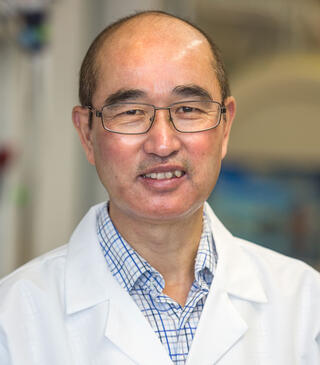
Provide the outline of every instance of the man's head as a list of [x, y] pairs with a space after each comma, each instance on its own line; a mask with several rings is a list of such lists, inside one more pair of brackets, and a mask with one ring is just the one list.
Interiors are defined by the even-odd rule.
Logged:
[[[110, 199], [110, 211], [112, 217], [130, 217], [136, 220], [159, 221], [180, 219], [199, 210], [215, 185], [220, 169], [221, 161], [226, 154], [229, 135], [235, 109], [234, 99], [229, 96], [229, 91], [224, 71], [218, 54], [213, 53], [213, 47], [203, 33], [186, 22], [166, 14], [155, 12], [150, 12], [134, 16], [115, 24], [97, 38], [89, 50], [82, 67], [80, 96], [82, 106], [75, 107], [73, 111], [73, 119], [89, 162], [95, 165], [100, 179], [108, 191]], [[182, 133], [175, 130], [170, 120], [168, 110], [157, 110], [153, 125], [147, 133], [138, 135], [124, 135], [107, 131], [102, 127], [100, 118], [94, 115], [92, 126], [89, 121], [90, 112], [83, 106], [90, 105], [98, 111], [107, 103], [128, 102], [152, 104], [163, 109], [176, 102], [195, 100], [200, 102], [215, 101], [226, 106], [226, 116], [216, 128], [196, 133]], [[129, 114], [142, 112], [134, 108]]]
[[119, 28], [132, 20], [136, 20], [153, 15], [156, 23], [157, 17], [167, 18], [168, 20], [173, 19], [179, 20], [183, 22], [198, 31], [207, 41], [211, 49], [212, 55], [212, 64], [217, 76], [223, 100], [230, 95], [230, 89], [227, 75], [223, 61], [218, 47], [206, 33], [195, 25], [183, 19], [161, 11], [148, 11], [146, 12], [142, 12], [122, 18], [107, 27], [95, 38], [88, 50], [81, 66], [79, 84], [79, 99], [82, 106], [87, 106], [92, 105], [92, 98], [96, 89], [99, 77], [99, 65], [97, 61], [99, 53], [103, 46], [111, 37]]

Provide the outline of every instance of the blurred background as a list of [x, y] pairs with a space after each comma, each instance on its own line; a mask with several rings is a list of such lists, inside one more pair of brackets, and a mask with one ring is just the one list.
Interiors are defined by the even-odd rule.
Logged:
[[106, 25], [120, 17], [141, 10], [155, 9], [168, 11], [195, 22], [213, 37], [222, 50], [229, 74], [232, 92], [237, 100], [238, 112], [231, 136], [228, 158], [224, 161], [220, 180], [209, 200], [218, 215], [233, 233], [278, 251], [301, 259], [320, 269], [320, 63], [320, 0], [113, 0], [0, 0], [0, 277], [28, 260], [51, 249], [67, 242], [74, 227], [92, 204], [107, 199], [93, 168], [86, 161], [71, 121], [71, 107], [78, 103], [77, 91], [80, 63], [91, 41]]

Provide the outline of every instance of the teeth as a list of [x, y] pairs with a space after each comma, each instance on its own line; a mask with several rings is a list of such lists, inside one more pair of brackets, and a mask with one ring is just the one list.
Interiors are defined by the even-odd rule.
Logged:
[[180, 170], [174, 170], [176, 171], [160, 172], [158, 173], [154, 172], [149, 174], [143, 175], [147, 178], [155, 179], [159, 180], [164, 179], [170, 179], [174, 177], [180, 178], [183, 174], [184, 173]]

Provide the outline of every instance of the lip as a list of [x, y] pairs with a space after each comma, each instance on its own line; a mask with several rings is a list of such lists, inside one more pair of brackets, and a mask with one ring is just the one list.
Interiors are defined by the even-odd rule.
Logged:
[[[143, 184], [144, 187], [153, 191], [158, 192], [169, 192], [174, 190], [178, 188], [185, 181], [187, 177], [187, 173], [185, 168], [180, 165], [157, 165], [159, 166], [154, 166], [143, 171], [143, 173], [138, 176], [139, 181]], [[174, 171], [177, 170], [183, 171], [182, 177], [175, 177], [167, 179], [163, 179], [159, 180], [146, 177], [145, 175], [153, 173]]]
[[139, 173], [139, 177], [143, 177], [145, 175], [153, 173], [162, 172], [168, 172], [172, 171], [179, 170], [184, 172], [184, 176], [186, 173], [186, 169], [180, 165], [157, 165], [159, 166], [154, 166], [145, 170], [140, 174]]

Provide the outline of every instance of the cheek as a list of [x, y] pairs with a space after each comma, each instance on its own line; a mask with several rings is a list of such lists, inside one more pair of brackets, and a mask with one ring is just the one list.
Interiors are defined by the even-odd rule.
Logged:
[[135, 136], [125, 136], [108, 133], [97, 137], [94, 144], [95, 148], [94, 152], [95, 156], [95, 162], [98, 173], [105, 186], [108, 181], [120, 181], [123, 176], [130, 174], [130, 171], [137, 165], [133, 162], [137, 158], [138, 150], [138, 145]]
[[[217, 161], [221, 161], [222, 157], [222, 141], [220, 137], [220, 133], [210, 133], [214, 131], [203, 132], [203, 135], [194, 136], [194, 138], [190, 140], [188, 144], [189, 148], [189, 154], [199, 166], [204, 164], [209, 165], [215, 165]], [[206, 132], [209, 135], [205, 135]]]
[[199, 187], [205, 185], [209, 185], [213, 188], [215, 184], [220, 171], [221, 162], [222, 158], [222, 141], [220, 137], [220, 133], [210, 133], [215, 131], [214, 130], [205, 135], [200, 135], [190, 140], [189, 144], [189, 155], [192, 160], [193, 170], [194, 176], [194, 180]]
[[108, 191], [113, 181], [119, 178], [115, 175], [118, 171], [114, 168], [118, 165], [117, 157], [118, 155], [116, 146], [110, 142], [106, 136], [97, 136], [94, 142], [94, 156], [96, 169], [100, 179], [103, 184]]

